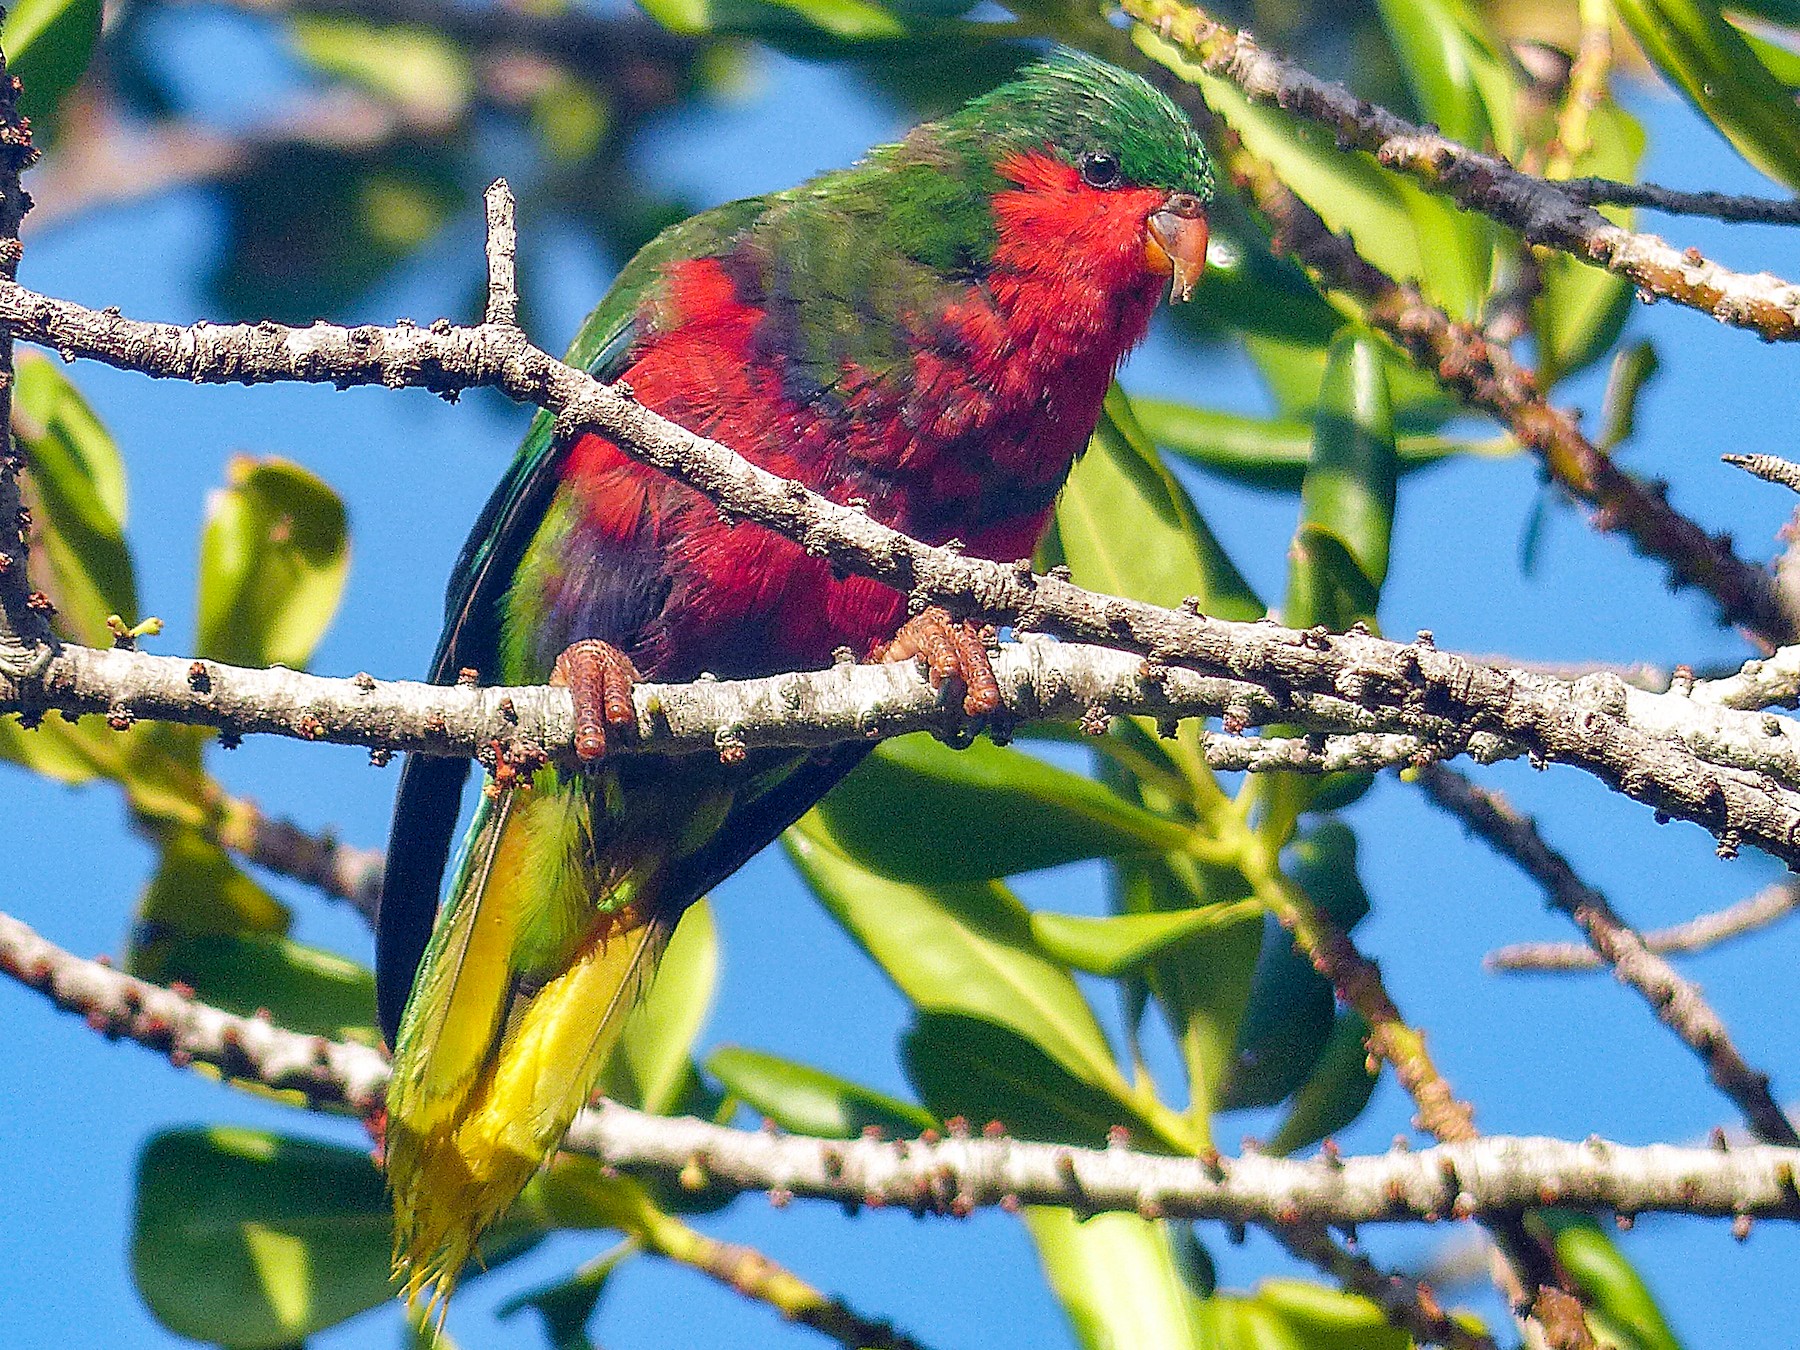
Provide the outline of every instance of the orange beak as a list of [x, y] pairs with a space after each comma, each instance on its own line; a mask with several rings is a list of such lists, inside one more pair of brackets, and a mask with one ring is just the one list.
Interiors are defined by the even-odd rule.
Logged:
[[1192, 194], [1176, 193], [1147, 218], [1146, 263], [1154, 272], [1171, 276], [1170, 303], [1179, 303], [1189, 298], [1203, 271], [1208, 243], [1208, 226], [1201, 201]]

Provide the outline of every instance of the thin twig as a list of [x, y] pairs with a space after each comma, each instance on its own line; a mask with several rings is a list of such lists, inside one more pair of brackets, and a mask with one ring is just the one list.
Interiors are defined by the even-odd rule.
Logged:
[[496, 179], [486, 190], [484, 197], [486, 228], [487, 287], [486, 324], [495, 326], [517, 327], [518, 302], [516, 268], [517, 241], [514, 201], [505, 179]]
[[[1659, 955], [1694, 953], [1760, 930], [1800, 909], [1800, 882], [1780, 881], [1735, 904], [1676, 925], [1642, 934], [1646, 949]], [[1491, 970], [1559, 972], [1598, 969], [1605, 963], [1592, 947], [1576, 943], [1545, 942], [1513, 944], [1494, 951], [1483, 963]]]
[[1267, 1230], [1292, 1254], [1327, 1273], [1347, 1289], [1374, 1302], [1393, 1325], [1409, 1333], [1419, 1344], [1444, 1346], [1449, 1350], [1499, 1350], [1493, 1338], [1443, 1309], [1431, 1288], [1423, 1281], [1380, 1269], [1368, 1256], [1336, 1242], [1325, 1228], [1280, 1227]]
[[[19, 478], [25, 466], [12, 438], [13, 334], [0, 327], [0, 675], [26, 675], [39, 670], [52, 651], [54, 641], [47, 618], [48, 603], [32, 592], [28, 576], [29, 516], [24, 505]], [[0, 279], [13, 281], [23, 252], [19, 239], [20, 225], [32, 202], [20, 183], [21, 175], [37, 158], [29, 127], [17, 111], [18, 81], [8, 70], [4, 54], [0, 54]]]
[[1795, 492], [1800, 492], [1800, 465], [1774, 455], [1765, 453], [1743, 454], [1729, 453], [1721, 456], [1722, 461], [1767, 481], [1786, 487]]
[[[1736, 1147], [1621, 1146], [1595, 1138], [1579, 1143], [1543, 1138], [1495, 1136], [1457, 1145], [1307, 1161], [1266, 1156], [1184, 1158], [1119, 1148], [1091, 1149], [962, 1135], [917, 1141], [831, 1140], [728, 1128], [695, 1119], [656, 1117], [607, 1102], [580, 1115], [564, 1146], [609, 1164], [739, 1191], [759, 1191], [959, 1217], [986, 1206], [1059, 1205], [1090, 1213], [1113, 1211], [1269, 1225], [1346, 1225], [1504, 1216], [1547, 1203], [1587, 1211], [1800, 1220], [1800, 1149], [1755, 1145]], [[104, 1035], [144, 1044], [183, 1066], [204, 1064], [235, 1080], [298, 1093], [314, 1108], [374, 1111], [382, 1099], [388, 1064], [375, 1048], [298, 1035], [259, 1019], [234, 1016], [58, 948], [12, 917], [0, 914], [0, 972], [21, 980]]]
[[1771, 1094], [1767, 1075], [1751, 1069], [1735, 1046], [1721, 1018], [1706, 1001], [1700, 989], [1649, 949], [1643, 937], [1624, 922], [1603, 894], [1582, 880], [1567, 860], [1544, 840], [1533, 819], [1516, 810], [1500, 793], [1480, 787], [1454, 771], [1437, 764], [1421, 771], [1419, 780], [1434, 803], [1460, 818], [1469, 829], [1519, 866], [1540, 885], [1555, 908], [1569, 916], [1624, 983], [1638, 991], [1662, 1019], [1702, 1059], [1714, 1084], [1738, 1105], [1754, 1134], [1766, 1142], [1800, 1146], [1800, 1137]]
[[1727, 222], [1800, 225], [1800, 200], [1728, 194], [1712, 191], [1683, 191], [1652, 183], [1627, 183], [1592, 177], [1567, 179], [1559, 185], [1573, 198], [1588, 205], [1614, 205], [1649, 209], [1670, 214], [1708, 217]]
[[333, 835], [310, 832], [286, 819], [269, 817], [252, 801], [237, 798], [224, 805], [215, 842], [257, 866], [298, 881], [352, 906], [373, 924], [384, 858], [380, 851], [344, 845]]

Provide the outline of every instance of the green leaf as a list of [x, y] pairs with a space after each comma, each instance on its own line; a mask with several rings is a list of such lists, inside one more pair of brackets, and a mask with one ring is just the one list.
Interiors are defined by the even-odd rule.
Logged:
[[709, 1012], [717, 983], [719, 944], [709, 902], [703, 899], [684, 912], [645, 994], [629, 1015], [616, 1050], [609, 1059], [599, 1090], [617, 1102], [657, 1114], [670, 1114], [683, 1106], [699, 1087], [692, 1060], [693, 1048]]
[[1638, 401], [1642, 392], [1658, 373], [1660, 362], [1653, 344], [1647, 338], [1616, 352], [1609, 372], [1603, 406], [1603, 429], [1599, 444], [1609, 451], [1630, 438], [1635, 429]]
[[286, 27], [299, 57], [328, 75], [370, 91], [422, 122], [446, 125], [462, 113], [475, 89], [475, 74], [467, 54], [441, 33], [421, 26], [376, 24], [361, 19], [326, 15], [294, 14]]
[[382, 1039], [376, 1025], [373, 974], [368, 968], [328, 951], [269, 934], [210, 936], [167, 935], [133, 947], [131, 968], [143, 978], [164, 985], [179, 981], [191, 986], [203, 1001], [245, 1017], [265, 1008], [278, 1025], [298, 1033], [379, 1046]]
[[[1136, 397], [1132, 404], [1147, 434], [1162, 450], [1183, 456], [1195, 464], [1254, 486], [1289, 491], [1298, 489], [1312, 460], [1314, 426], [1297, 418], [1263, 418], [1195, 407], [1177, 402]], [[1510, 443], [1474, 442], [1433, 434], [1397, 435], [1395, 441], [1399, 473], [1405, 474], [1455, 456], [1516, 455], [1518, 449]]]
[[566, 1278], [513, 1295], [495, 1307], [498, 1317], [509, 1318], [528, 1309], [539, 1317], [546, 1339], [553, 1350], [595, 1350], [585, 1331], [612, 1276], [625, 1261], [638, 1251], [631, 1242], [622, 1242], [611, 1250], [582, 1265]]
[[1591, 1301], [1590, 1316], [1600, 1331], [1623, 1350], [1681, 1350], [1680, 1343], [1663, 1315], [1652, 1292], [1609, 1234], [1590, 1216], [1560, 1210], [1534, 1211], [1530, 1221], [1546, 1225], [1553, 1235], [1558, 1258]]
[[1301, 489], [1302, 522], [1332, 536], [1343, 546], [1369, 586], [1378, 593], [1387, 573], [1398, 469], [1394, 424], [1381, 350], [1372, 335], [1348, 331], [1331, 344], [1315, 422], [1313, 455]]
[[[1232, 1067], [1221, 1103], [1228, 1107], [1271, 1106], [1290, 1095], [1317, 1072], [1334, 1031], [1335, 994], [1329, 982], [1296, 950], [1290, 936], [1270, 918], [1257, 962], [1247, 1008], [1238, 1027]], [[1291, 879], [1305, 890], [1310, 901], [1347, 932], [1369, 912], [1369, 900], [1358, 876], [1355, 834], [1338, 820], [1327, 820], [1300, 838], [1289, 850]]]
[[1216, 617], [1245, 620], [1263, 617], [1265, 609], [1208, 529], [1189, 496], [1164, 465], [1139, 425], [1123, 392], [1115, 385], [1108, 393], [1102, 420], [1058, 501], [1055, 518], [1063, 556], [1079, 585], [1164, 606], [1178, 605], [1187, 596], [1197, 597], [1203, 612]]
[[1022, 751], [979, 740], [957, 752], [926, 736], [914, 735], [884, 742], [809, 815], [812, 829], [838, 852], [892, 879], [924, 884], [979, 881], [1041, 869], [1084, 858], [1165, 852], [1186, 847], [1188, 830], [1138, 807], [1094, 780], [1057, 767]]
[[1144, 913], [1094, 917], [1033, 910], [1030, 917], [1031, 929], [1040, 947], [1054, 959], [1083, 972], [1108, 977], [1132, 972], [1147, 962], [1201, 934], [1260, 920], [1264, 910], [1259, 901], [1244, 900], [1167, 913]]
[[912, 1138], [938, 1123], [930, 1113], [914, 1105], [812, 1067], [749, 1048], [726, 1045], [714, 1051], [705, 1062], [708, 1072], [717, 1077], [731, 1094], [786, 1131], [816, 1137], [850, 1139], [873, 1127], [895, 1138]]
[[1027, 1211], [1026, 1219], [1052, 1290], [1062, 1304], [1083, 1350], [1207, 1350], [1232, 1344], [1204, 1337], [1197, 1315], [1198, 1304], [1188, 1291], [1166, 1224], [1151, 1222], [1132, 1214], [1106, 1213], [1079, 1220], [1068, 1210], [1037, 1207]]
[[1706, 0], [1614, 0], [1614, 8], [1650, 59], [1757, 169], [1790, 187], [1800, 187], [1800, 107], [1796, 107], [1792, 92], [1775, 77], [1740, 33], [1726, 21], [1719, 6]]
[[1290, 1279], [1274, 1279], [1261, 1282], [1256, 1291], [1256, 1301], [1283, 1325], [1295, 1344], [1309, 1350], [1410, 1350], [1413, 1344], [1409, 1335], [1392, 1324], [1378, 1305], [1367, 1299], [1305, 1281]]
[[[1237, 1028], [1245, 1010], [1263, 934], [1263, 923], [1249, 915], [1232, 924], [1208, 928], [1149, 965], [1145, 983], [1163, 1010], [1187, 1067], [1193, 1115], [1204, 1121], [1217, 1106], [1232, 1062]], [[1113, 863], [1113, 905], [1126, 914], [1188, 913], [1244, 898], [1249, 887], [1239, 873], [1220, 868], [1205, 868], [1185, 861], [1133, 860]]]
[[291, 923], [291, 911], [237, 867], [221, 848], [190, 829], [171, 829], [164, 837], [158, 866], [139, 903], [137, 922], [147, 941], [169, 933], [193, 936], [285, 935]]
[[20, 79], [23, 88], [18, 101], [19, 111], [30, 120], [40, 145], [47, 139], [60, 106], [87, 67], [102, 27], [103, 0], [19, 0], [7, 8], [0, 26], [0, 49], [5, 53], [8, 73]]
[[139, 1159], [132, 1239], [132, 1269], [139, 1290], [159, 1321], [177, 1334], [242, 1350], [285, 1347], [392, 1298], [390, 1209], [383, 1180], [365, 1152], [249, 1130], [219, 1127], [170, 1131], [152, 1137]]
[[[1538, 351], [1540, 384], [1545, 388], [1603, 357], [1617, 340], [1634, 306], [1634, 289], [1625, 279], [1563, 253], [1553, 252], [1539, 259], [1539, 288], [1532, 309]], [[1648, 139], [1639, 121], [1609, 99], [1594, 110], [1589, 119], [1590, 146], [1573, 162], [1571, 173], [1633, 182]], [[1602, 207], [1601, 213], [1618, 224], [1629, 225], [1632, 213], [1620, 208]]]
[[1126, 1090], [1105, 1037], [1071, 975], [1039, 951], [1031, 931], [1029, 911], [1002, 884], [990, 882], [928, 888], [901, 884], [871, 873], [842, 856], [809, 817], [785, 834], [788, 849], [801, 873], [829, 911], [921, 1011], [959, 1013], [1004, 1027], [1037, 1046], [1074, 1078], [1123, 1095]]
[[1330, 1136], [1357, 1119], [1371, 1097], [1379, 1077], [1368, 1070], [1367, 1022], [1352, 1010], [1338, 1013], [1314, 1071], [1296, 1093], [1288, 1113], [1264, 1149], [1275, 1155], [1287, 1155]]
[[199, 654], [228, 663], [260, 667], [277, 664], [303, 669], [334, 614], [346, 580], [349, 563], [347, 516], [340, 498], [325, 482], [295, 463], [274, 457], [258, 460], [239, 455], [229, 465], [227, 486], [210, 493], [201, 547], [198, 635]]
[[1511, 62], [1494, 41], [1481, 18], [1460, 0], [1378, 0], [1382, 20], [1400, 58], [1400, 67], [1424, 114], [1453, 140], [1478, 149], [1489, 145], [1510, 157], [1519, 148], [1515, 110], [1519, 85]]
[[[962, 1015], [921, 1012], [901, 1042], [901, 1058], [908, 1078], [927, 1107], [942, 1121], [960, 1117], [981, 1127], [995, 1121], [1014, 1137], [1084, 1147], [1102, 1147], [1114, 1127], [1138, 1125], [1136, 1113], [1120, 1103], [1118, 1096], [1071, 1074], [1036, 1045], [992, 1021]], [[1154, 1133], [1140, 1128], [1132, 1132], [1139, 1142], [1157, 1143]]]
[[32, 517], [32, 581], [56, 603], [56, 628], [61, 636], [91, 646], [111, 645], [106, 619], [115, 614], [132, 623], [138, 618], [133, 565], [125, 539], [126, 485], [123, 463], [113, 439], [77, 389], [53, 362], [37, 354], [19, 353], [14, 398], [14, 427], [27, 464], [26, 486]]
[[648, 15], [675, 33], [692, 36], [710, 33], [760, 37], [771, 40], [792, 39], [816, 32], [820, 37], [852, 42], [903, 38], [909, 29], [892, 10], [867, 0], [703, 0], [639, 0]]

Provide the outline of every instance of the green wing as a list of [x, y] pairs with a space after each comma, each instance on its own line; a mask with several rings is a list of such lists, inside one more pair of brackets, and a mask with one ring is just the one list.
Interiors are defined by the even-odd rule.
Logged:
[[[451, 683], [465, 667], [491, 678], [495, 674], [502, 597], [558, 486], [566, 447], [555, 438], [550, 414], [539, 413], [506, 474], [486, 504], [460, 554], [446, 595], [446, 619], [428, 677], [435, 683]], [[398, 790], [376, 923], [378, 1010], [383, 1031], [392, 1045], [436, 915], [442, 879], [452, 843], [468, 761], [408, 756]], [[638, 316], [668, 263], [718, 254], [765, 210], [764, 199], [745, 199], [701, 214], [664, 231], [633, 258], [578, 333], [564, 360], [610, 382], [622, 373], [638, 336]]]

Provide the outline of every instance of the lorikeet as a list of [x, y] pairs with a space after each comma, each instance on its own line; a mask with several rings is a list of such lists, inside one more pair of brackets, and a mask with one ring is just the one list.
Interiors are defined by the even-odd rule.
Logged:
[[[710, 502], [592, 435], [560, 440], [541, 416], [474, 529], [453, 578], [432, 678], [570, 684], [589, 772], [549, 770], [485, 796], [471, 825], [443, 914], [432, 924], [467, 764], [414, 757], [403, 774], [377, 926], [381, 1023], [395, 1050], [385, 1142], [397, 1219], [397, 1264], [412, 1298], [428, 1285], [445, 1294], [483, 1229], [509, 1206], [593, 1091], [620, 1024], [685, 907], [767, 844], [859, 760], [856, 744], [820, 754], [760, 750], [735, 764], [634, 756], [600, 760], [608, 725], [630, 720], [629, 681], [748, 677], [826, 665], [836, 647], [891, 660], [924, 656], [935, 682], [961, 683], [970, 712], [993, 708], [995, 695], [980, 634], [933, 609], [908, 621], [906, 597], [863, 576], [844, 576], [765, 527], [724, 519]], [[669, 229], [633, 258], [580, 332], [567, 359], [604, 380], [626, 380], [644, 405], [842, 503], [860, 498], [874, 517], [928, 543], [959, 539], [968, 553], [1001, 561], [1030, 555], [1121, 357], [1142, 337], [1165, 284], [1184, 299], [1203, 266], [1212, 169], [1189, 121], [1149, 83], [1090, 58], [1062, 52], [946, 118], [792, 190], [724, 205]]]

